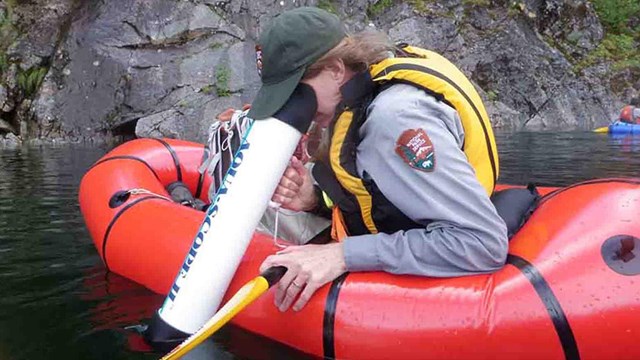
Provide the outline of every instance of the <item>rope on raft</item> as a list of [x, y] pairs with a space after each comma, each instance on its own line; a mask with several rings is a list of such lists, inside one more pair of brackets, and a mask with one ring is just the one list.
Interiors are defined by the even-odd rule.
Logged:
[[[214, 179], [214, 186], [210, 189], [209, 194], [210, 201], [214, 197], [225, 176], [227, 169], [224, 165], [223, 156], [228, 157], [228, 165], [232, 162], [237, 148], [241, 143], [234, 144], [234, 140], [240, 139], [242, 141], [253, 121], [251, 118], [247, 117], [248, 109], [246, 110], [235, 110], [228, 121], [217, 120], [210, 126], [208, 136], [207, 146], [209, 154], [198, 169], [200, 174], [208, 173]], [[269, 207], [275, 211], [275, 220], [273, 242], [279, 248], [285, 248], [288, 246], [279, 243], [277, 238], [279, 217], [281, 204], [277, 203], [273, 201], [269, 201]]]

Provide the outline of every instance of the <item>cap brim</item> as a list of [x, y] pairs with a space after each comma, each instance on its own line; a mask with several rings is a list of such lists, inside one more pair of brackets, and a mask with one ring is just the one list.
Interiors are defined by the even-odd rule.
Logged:
[[252, 104], [247, 116], [253, 119], [265, 119], [273, 116], [286, 102], [292, 94], [299, 83], [306, 69], [303, 66], [302, 68], [284, 80], [280, 82], [272, 84], [263, 84], [259, 90]]

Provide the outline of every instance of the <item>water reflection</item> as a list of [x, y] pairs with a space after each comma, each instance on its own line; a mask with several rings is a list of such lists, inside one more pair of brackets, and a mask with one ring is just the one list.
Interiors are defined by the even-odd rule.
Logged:
[[[0, 286], [0, 359], [156, 359], [160, 356], [150, 351], [135, 332], [126, 329], [147, 320], [159, 306], [163, 298], [119, 276], [106, 273], [85, 228], [77, 203], [77, 190], [80, 179], [88, 167], [109, 149], [104, 148], [77, 146], [59, 146], [0, 150]], [[571, 132], [567, 133], [496, 133], [501, 162], [501, 182], [522, 184], [530, 182], [552, 185], [565, 185], [591, 178], [637, 176], [640, 169], [640, 137], [612, 136], [590, 133]], [[282, 359], [305, 359], [305, 355], [233, 327], [227, 327], [189, 356], [193, 359]]]
[[634, 134], [636, 135], [628, 134], [609, 134], [608, 137], [610, 145], [613, 149], [617, 149], [622, 153], [627, 153], [640, 152], [640, 134]]
[[604, 177], [625, 177], [638, 176], [640, 168], [640, 137], [618, 137], [588, 132], [561, 132], [557, 133], [496, 133], [496, 139], [500, 156], [500, 182], [506, 183], [521, 184], [532, 182], [540, 185], [563, 186], [581, 181]]
[[[83, 285], [86, 291], [82, 296], [84, 300], [93, 304], [89, 311], [90, 317], [93, 325], [91, 331], [80, 336], [91, 343], [95, 337], [108, 336], [120, 338], [124, 344], [123, 348], [140, 356], [161, 357], [160, 353], [155, 353], [144, 341], [140, 332], [153, 314], [161, 305], [164, 297], [151, 292], [132, 282], [122, 277], [112, 273], [105, 273], [103, 266], [96, 266], [86, 274]], [[184, 357], [185, 360], [192, 359], [250, 359], [254, 360], [269, 359], [311, 359], [311, 357], [265, 338], [259, 337], [243, 330], [232, 326], [227, 326]]]

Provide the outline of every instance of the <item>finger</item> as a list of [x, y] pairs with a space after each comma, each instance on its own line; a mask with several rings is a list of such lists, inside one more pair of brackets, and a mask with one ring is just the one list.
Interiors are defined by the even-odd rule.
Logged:
[[276, 189], [275, 194], [282, 196], [286, 198], [294, 198], [297, 194], [299, 192], [290, 189], [281, 185], [278, 185]]
[[228, 109], [224, 111], [217, 116], [217, 119], [221, 121], [228, 121], [232, 118], [233, 114], [236, 111], [232, 108], [228, 108]]
[[284, 177], [280, 180], [279, 185], [296, 192], [298, 192], [300, 188], [300, 185], [296, 182], [291, 179], [287, 178], [288, 177]]
[[285, 192], [289, 192], [292, 190], [284, 189], [285, 188], [281, 189], [276, 188], [276, 191], [271, 198], [271, 202], [272, 201], [276, 202], [282, 205], [286, 204], [292, 201], [295, 196], [290, 195], [292, 194], [288, 194]]
[[307, 283], [307, 284], [295, 303], [292, 308], [295, 311], [300, 311], [308, 302], [311, 298], [315, 292], [320, 286], [319, 284], [312, 282]]
[[300, 186], [302, 185], [304, 180], [303, 178], [298, 171], [293, 166], [289, 166], [285, 171], [284, 175], [283, 173], [283, 178], [285, 178], [294, 182], [298, 185]]
[[293, 269], [288, 269], [284, 276], [280, 280], [277, 285], [275, 297], [274, 298], [274, 302], [277, 307], [280, 307], [286, 295], [287, 290], [290, 286], [292, 282], [297, 276], [297, 272]]
[[251, 108], [251, 104], [246, 103], [246, 104], [243, 105], [242, 108], [243, 111], [247, 110]]
[[280, 202], [280, 209], [289, 210], [295, 212], [297, 212], [301, 210], [299, 205], [294, 198], [286, 197], [282, 197], [283, 202]]
[[286, 265], [280, 263], [279, 260], [283, 258], [275, 255], [271, 255], [266, 257], [262, 263], [259, 268], [259, 272], [262, 273], [271, 267], [276, 266], [285, 266], [286, 268]]
[[282, 206], [282, 201], [285, 199], [281, 196], [282, 195], [274, 194], [271, 199], [271, 201], [279, 205], [280, 206]]
[[282, 312], [286, 311], [293, 303], [297, 296], [302, 292], [306, 285], [306, 281], [302, 275], [298, 273], [298, 276], [294, 279], [290, 283], [278, 308]]
[[268, 205], [270, 209], [271, 208], [274, 209], [278, 209], [283, 206], [282, 205], [280, 202], [277, 202], [273, 200], [273, 196]]
[[284, 201], [279, 203], [282, 205], [286, 204], [290, 202], [295, 198], [297, 197], [298, 193], [289, 189], [279, 186], [277, 186], [275, 194], [274, 192], [274, 196], [278, 196], [282, 197]]
[[301, 178], [305, 178], [303, 177], [307, 175], [307, 170], [303, 163], [298, 158], [294, 157], [292, 157], [291, 162], [291, 164], [293, 168]]
[[[295, 275], [291, 271], [287, 271], [283, 277], [279, 280], [276, 286], [274, 286], [275, 290], [274, 297], [274, 305], [279, 308], [285, 296], [286, 289], [291, 282]], [[278, 257], [272, 255], [265, 260], [260, 268], [260, 272], [262, 273], [268, 269], [273, 266], [278, 266], [279, 262], [277, 260]]]

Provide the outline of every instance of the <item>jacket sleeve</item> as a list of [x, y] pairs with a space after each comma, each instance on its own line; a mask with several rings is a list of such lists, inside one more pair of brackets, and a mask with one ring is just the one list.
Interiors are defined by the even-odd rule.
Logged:
[[[407, 216], [424, 227], [389, 234], [383, 233], [349, 237], [344, 242], [345, 260], [349, 271], [366, 271], [381, 270], [398, 274], [411, 274], [438, 277], [446, 277], [491, 272], [504, 266], [508, 248], [507, 230], [504, 221], [500, 218], [461, 148], [464, 142], [464, 132], [459, 118], [455, 110], [422, 91], [411, 86], [398, 83], [379, 94], [369, 107], [366, 121], [360, 129], [362, 140], [357, 149], [357, 167], [361, 177], [365, 170], [386, 197]], [[403, 132], [413, 129], [423, 129], [433, 144], [435, 165], [431, 172], [413, 168], [395, 152], [396, 142]]]

